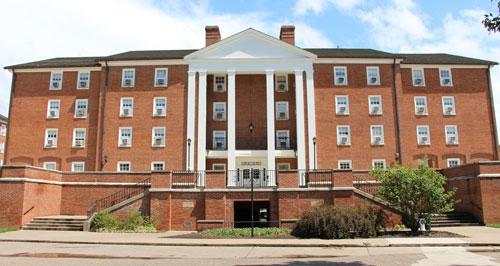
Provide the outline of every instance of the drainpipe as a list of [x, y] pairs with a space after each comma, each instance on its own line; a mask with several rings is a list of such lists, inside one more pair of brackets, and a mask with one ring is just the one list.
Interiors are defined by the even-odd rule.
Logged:
[[11, 85], [10, 98], [8, 114], [7, 132], [6, 137], [4, 153], [4, 164], [8, 164], [7, 162], [8, 154], [9, 148], [8, 150], [10, 140], [9, 135], [10, 137], [11, 127], [11, 118], [12, 112], [13, 98], [15, 86], [16, 78], [17, 76], [15, 72], [15, 69], [12, 69], [12, 78]]
[[494, 140], [493, 142], [495, 147], [494, 148], [494, 152], [495, 152], [494, 156], [494, 160], [499, 160], [499, 155], [498, 136], [497, 127], [495, 110], [495, 106], [493, 96], [492, 86], [491, 79], [491, 72], [490, 74], [491, 69], [491, 65], [489, 65], [488, 68], [487, 72], [488, 80], [489, 97], [491, 106], [490, 112], [491, 112], [493, 131], [494, 135]]
[[104, 133], [104, 125], [106, 105], [106, 96], [108, 88], [108, 78], [109, 70], [108, 63], [109, 62], [105, 61], [105, 66], [104, 70], [105, 74], [104, 90], [102, 98], [101, 108], [100, 113], [101, 111], [101, 118], [99, 122], [100, 133], [99, 136], [99, 144], [100, 142], [99, 149], [99, 170], [103, 172], [104, 162], [104, 153], [103, 149]]
[[403, 164], [403, 159], [401, 151], [401, 147], [400, 128], [400, 122], [399, 124], [400, 117], [398, 107], [397, 87], [396, 86], [396, 58], [394, 58], [393, 61], [392, 70], [393, 78], [392, 82], [393, 96], [393, 101], [395, 125], [396, 144], [396, 148], [397, 158], [398, 160], [401, 165]]

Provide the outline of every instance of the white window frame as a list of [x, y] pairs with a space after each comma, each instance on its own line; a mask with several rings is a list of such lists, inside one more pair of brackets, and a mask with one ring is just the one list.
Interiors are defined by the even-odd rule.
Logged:
[[[431, 144], [430, 133], [430, 129], [428, 125], [418, 125], [416, 126], [417, 132], [417, 144], [421, 146], [429, 145]], [[419, 132], [419, 128], [426, 128], [427, 136], [427, 141], [426, 143], [422, 143], [420, 140]]]
[[[334, 85], [337, 86], [346, 86], [348, 85], [347, 68], [346, 66], [335, 66], [333, 71], [334, 73]], [[343, 79], [344, 77], [344, 82], [340, 83], [339, 81], [338, 83], [338, 78], [341, 77], [337, 75], [337, 69], [340, 70], [344, 70], [344, 74]]]
[[2, 141], [0, 143], [0, 153], [2, 153], [2, 155], [5, 151], [5, 143], [6, 142]]
[[6, 136], [7, 134], [7, 126], [5, 124], [1, 124], [0, 127], [0, 136]]
[[[119, 128], [118, 145], [120, 147], [130, 147], [132, 146], [133, 134], [133, 128], [131, 127], [121, 127]], [[125, 129], [130, 129], [130, 137], [128, 139], [128, 143], [127, 145], [121, 144], [123, 143], [122, 138], [122, 130], [127, 130]]]
[[[440, 84], [442, 87], [452, 87], [453, 85], [453, 80], [451, 68], [439, 68], [439, 72]], [[441, 76], [441, 71], [448, 71], [450, 80], [449, 84], [444, 84], [444, 80], [445, 78]]]
[[[335, 97], [335, 101], [336, 115], [340, 115], [344, 116], [345, 115], [349, 115], [349, 96], [347, 95], [336, 95]], [[346, 100], [346, 104], [339, 104], [339, 99], [341, 98], [345, 98]], [[342, 112], [339, 110], [343, 107], [345, 107], [345, 111], [343, 112]]]
[[[422, 116], [427, 116], [428, 114], [428, 106], [427, 97], [425, 96], [414, 96], [414, 107], [415, 115]], [[418, 111], [418, 107], [422, 107], [419, 105], [417, 105], [417, 100], [419, 99], [423, 99], [425, 104], [423, 107], [424, 107], [424, 112], [420, 112]]]
[[[85, 148], [86, 144], [86, 128], [74, 128], [73, 130], [73, 134], [72, 147], [75, 148]], [[76, 144], [77, 138], [76, 140], [77, 131], [82, 131], [83, 133], [83, 142], [81, 146], [77, 146]]]
[[[288, 75], [286, 74], [275, 74], [275, 91], [278, 92], [287, 92], [289, 89], [288, 79]], [[284, 83], [285, 87], [284, 90], [279, 89], [279, 86], [282, 82], [278, 80], [278, 77], [283, 77], [285, 78], [285, 82]]]
[[[213, 82], [213, 91], [217, 93], [222, 93], [226, 92], [227, 86], [227, 79], [226, 75], [214, 75]], [[223, 89], [222, 91], [218, 91], [216, 88], [219, 83], [217, 83], [217, 79], [218, 77], [221, 78], [221, 76], [224, 80], [223, 84], [222, 82]]]
[[[90, 71], [80, 71], [78, 72], [77, 85], [77, 90], [88, 90], [90, 87], [90, 80], [91, 78]], [[82, 81], [81, 78], [82, 74], [86, 74], [88, 75], [88, 79], [86, 81]], [[84, 87], [81, 86], [81, 83], [84, 82], [86, 83], [86, 86]]]
[[[151, 137], [152, 143], [152, 147], [165, 147], [166, 143], [166, 127], [152, 127], [152, 139]], [[157, 144], [156, 141], [157, 136], [155, 135], [155, 131], [158, 130], [163, 130], [163, 136], [160, 136], [161, 140], [160, 144]]]
[[[384, 145], [384, 126], [382, 125], [371, 125], [370, 127], [371, 145], [375, 145], [379, 146], [380, 145]], [[380, 128], [381, 130], [381, 136], [377, 136], [381, 138], [380, 142], [377, 143], [375, 140], [375, 137], [378, 137], [373, 134], [374, 127], [375, 128]]]
[[382, 163], [383, 165], [384, 166], [380, 169], [384, 169], [385, 170], [387, 166], [386, 165], [386, 160], [384, 159], [373, 159], [372, 162], [372, 168], [374, 169], [376, 168], [376, 164], [378, 163]]
[[[132, 171], [131, 162], [129, 161], [118, 161], [117, 164], [117, 172], [127, 172], [131, 172]], [[120, 166], [123, 164], [128, 164], [129, 169], [126, 171], [125, 170], [123, 171], [120, 169]]]
[[[452, 167], [456, 167], [461, 165], [461, 161], [460, 158], [448, 158], [447, 161], [447, 166], [448, 168]], [[450, 165], [452, 161], [456, 161], [457, 163], [457, 165], [456, 166], [452, 166]]]
[[[154, 86], [155, 87], [168, 87], [168, 68], [155, 68]], [[159, 77], [158, 76], [158, 72], [160, 71], [165, 71], [165, 77], [164, 84], [158, 84]]]
[[[85, 162], [79, 161], [77, 162], [72, 162], [71, 165], [71, 171], [74, 172], [85, 172]], [[75, 169], [78, 164], [80, 164], [82, 167], [82, 171], [79, 171], [75, 170]]]
[[[352, 160], [338, 160], [338, 169], [341, 170], [352, 170]], [[341, 165], [347, 163], [349, 164], [349, 168], [341, 168]]]
[[[212, 133], [212, 149], [217, 150], [226, 150], [227, 148], [227, 134], [225, 130], [214, 130]], [[217, 145], [216, 139], [216, 135], [218, 134], [223, 134], [224, 136], [224, 141], [221, 149], [218, 149], [216, 143]]]
[[[276, 145], [276, 149], [290, 149], [290, 131], [288, 130], [276, 130], [276, 136], [275, 134], [276, 141], [275, 139]], [[279, 146], [278, 144], [280, 143], [279, 140], [279, 135], [282, 134], [283, 132], [286, 136], [286, 146], [284, 147]]]
[[[75, 109], [74, 118], [79, 119], [83, 119], [87, 118], [88, 110], [88, 99], [76, 99], [75, 102]], [[85, 102], [85, 106], [86, 106], [84, 110], [84, 115], [80, 116], [78, 116], [78, 112], [80, 109], [78, 108], [79, 102]]]
[[[133, 117], [134, 107], [134, 98], [132, 97], [123, 97], [121, 98], [120, 99], [120, 117]], [[125, 100], [131, 100], [131, 104], [132, 102], [129, 112], [129, 114], [127, 115], [124, 114], [124, 108], [123, 104]]]
[[[167, 105], [168, 107], [167, 97], [154, 97], [153, 100], [153, 117], [165, 117], [167, 112]], [[163, 107], [158, 107], [157, 102], [157, 101], [161, 100], [164, 100], [165, 104], [165, 106]], [[162, 109], [161, 113], [160, 115], [157, 111], [157, 109]]]
[[[52, 100], [48, 100], [47, 109], [47, 119], [59, 119], [60, 115], [61, 105], [61, 101], [58, 99], [50, 99]], [[58, 107], [55, 116], [50, 116], [51, 107], [51, 103], [56, 103], [56, 102], [58, 103]]]
[[[425, 87], [425, 72], [424, 68], [413, 68], [411, 69], [412, 77], [412, 83], [414, 87]], [[417, 77], [415, 75], [414, 71], [421, 71], [422, 75], [421, 80], [422, 78], [422, 83], [420, 84], [416, 84]]]
[[[63, 80], [63, 72], [61, 71], [55, 71], [51, 72], [49, 88], [49, 90], [62, 90]], [[58, 82], [58, 87], [53, 87], [54, 80], [54, 76], [57, 74], [60, 74], [61, 78], [60, 81], [56, 81]]]
[[[151, 171], [165, 171], [165, 162], [163, 161], [152, 161], [151, 164]], [[157, 170], [154, 168], [155, 164], [162, 165], [162, 169], [161, 170]]]
[[[213, 120], [216, 121], [226, 121], [227, 115], [227, 113], [226, 102], [213, 102]], [[217, 107], [218, 106], [223, 106], [224, 111], [222, 113], [222, 118], [220, 119], [217, 118], [218, 111], [216, 111]]]
[[[448, 116], [452, 116], [456, 115], [456, 108], [455, 97], [453, 96], [442, 96], [442, 103], [443, 115]], [[448, 106], [444, 104], [446, 99], [451, 99], [452, 105], [451, 104], [452, 109], [451, 112], [448, 112], [447, 109]]]
[[[445, 141], [446, 145], [458, 145], [459, 143], [458, 129], [457, 125], [446, 125], [444, 126], [445, 134]], [[448, 134], [448, 128], [453, 128], [455, 133], [456, 134]], [[453, 142], [449, 139], [453, 137], [455, 137], [455, 141]]]
[[[368, 66], [366, 67], [366, 71], [367, 85], [370, 86], [379, 86], [381, 84], [380, 77], [380, 71], [379, 66]], [[375, 83], [371, 83], [371, 79], [369, 75], [369, 70], [371, 70], [372, 69], [376, 69], [376, 73], [377, 73], [376, 77], [377, 81]]]
[[[381, 115], [383, 114], [382, 101], [382, 96], [380, 95], [369, 95], [368, 97], [369, 115]], [[372, 104], [371, 99], [372, 98], [378, 98], [379, 102], [379, 104]], [[373, 112], [374, 107], [378, 107], [378, 108], [377, 112]]]
[[[58, 129], [56, 128], [47, 128], [45, 132], [45, 140], [44, 147], [47, 148], [57, 148], [58, 142]], [[53, 144], [52, 146], [48, 146], [48, 142], [49, 138], [48, 139], [49, 131], [53, 131], [51, 130], [55, 131], [56, 138], [53, 138]]]
[[[47, 161], [42, 163], [44, 164], [42, 165], [43, 169], [50, 170], [57, 170], [57, 162], [53, 161]], [[47, 166], [52, 165], [54, 166], [53, 169], [51, 169]]]
[[[122, 69], [122, 83], [121, 81], [122, 88], [131, 88], [135, 87], [135, 69], [133, 68], [124, 68], [126, 69]], [[125, 82], [125, 73], [129, 71], [132, 71], [133, 75], [131, 79], [131, 85], [126, 85]]]
[[[350, 126], [348, 125], [337, 125], [337, 145], [342, 146], [347, 146], [351, 145], [351, 141]], [[347, 128], [347, 141], [346, 143], [342, 143], [341, 140], [340, 129], [343, 128]]]
[[[280, 162], [282, 163], [277, 163], [276, 169], [279, 171], [287, 171], [291, 169], [291, 165], [290, 163], [286, 163]], [[286, 166], [286, 169], [280, 169], [281, 166]]]
[[[216, 163], [212, 164], [212, 170], [215, 171], [225, 171], [226, 169], [226, 164], [222, 163]], [[216, 167], [217, 166], [221, 167], [221, 165], [223, 169], [215, 169]]]
[[[278, 120], [289, 120], [289, 105], [288, 101], [277, 101], [275, 105], [275, 119]], [[280, 118], [279, 113], [279, 108], [277, 108], [281, 105], [282, 105], [286, 106], [285, 117], [286, 118]]]

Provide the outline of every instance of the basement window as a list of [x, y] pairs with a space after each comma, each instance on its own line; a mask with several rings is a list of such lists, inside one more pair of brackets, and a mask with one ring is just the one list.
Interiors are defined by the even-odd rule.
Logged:
[[338, 163], [338, 169], [345, 170], [351, 170], [352, 168], [352, 161], [350, 160], [339, 160]]
[[376, 159], [372, 160], [372, 168], [377, 169], [375, 168], [384, 169], [386, 168], [386, 161], [383, 159]]
[[57, 163], [55, 162], [44, 162], [43, 164], [43, 168], [49, 170], [57, 170]]
[[460, 165], [460, 159], [458, 158], [451, 158], [447, 159], [447, 166], [450, 167], [455, 167]]
[[131, 163], [127, 161], [127, 162], [122, 161], [117, 163], [117, 171], [120, 172], [130, 172], [131, 170]]
[[153, 161], [151, 164], [151, 170], [154, 171], [164, 171], [165, 169], [165, 163], [162, 161]]
[[71, 165], [72, 172], [84, 172], [85, 170], [85, 162], [72, 162], [72, 167]]

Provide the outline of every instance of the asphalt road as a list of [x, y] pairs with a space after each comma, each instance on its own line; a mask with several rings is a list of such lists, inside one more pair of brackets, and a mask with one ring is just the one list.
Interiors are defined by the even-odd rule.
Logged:
[[265, 265], [407, 265], [500, 265], [500, 248], [484, 247], [469, 248], [461, 247], [412, 247], [334, 248], [312, 248], [248, 247], [189, 247], [110, 245], [54, 244], [11, 242], [0, 242], [0, 265], [130, 265]]

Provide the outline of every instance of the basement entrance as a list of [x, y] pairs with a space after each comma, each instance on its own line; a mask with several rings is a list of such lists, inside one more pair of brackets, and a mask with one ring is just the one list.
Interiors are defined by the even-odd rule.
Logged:
[[[234, 203], [234, 227], [237, 228], [251, 227], [251, 220], [252, 222], [251, 213], [251, 201], [239, 201]], [[254, 227], [269, 227], [270, 225], [269, 216], [270, 218], [270, 205], [269, 201], [254, 201]]]

